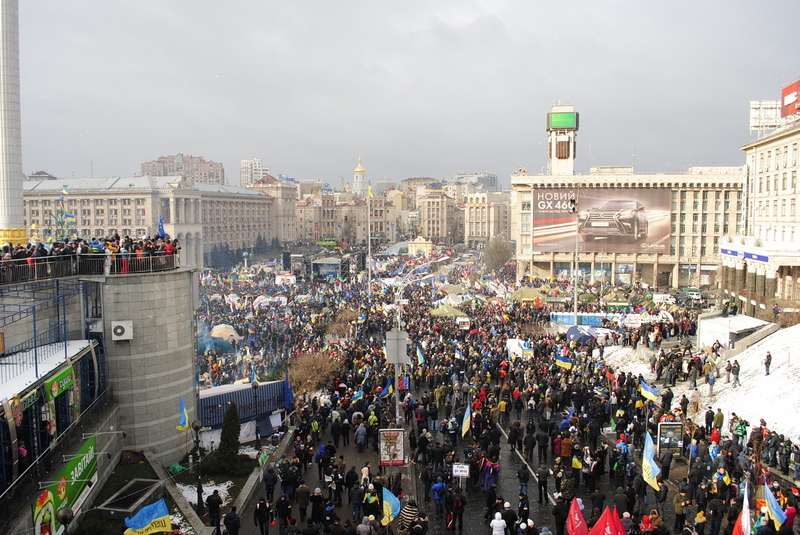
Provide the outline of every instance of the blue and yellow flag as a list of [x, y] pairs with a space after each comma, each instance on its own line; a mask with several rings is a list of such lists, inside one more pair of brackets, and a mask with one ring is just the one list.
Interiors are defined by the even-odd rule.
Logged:
[[780, 505], [776, 498], [772, 493], [769, 487], [765, 483], [764, 490], [767, 507], [769, 512], [769, 516], [772, 518], [776, 525], [781, 525], [786, 523], [787, 518], [786, 513], [782, 510]]
[[571, 361], [568, 357], [560, 355], [559, 354], [556, 358], [555, 363], [558, 366], [567, 369], [571, 369], [573, 365]]
[[419, 364], [423, 364], [425, 363], [425, 359], [423, 355], [423, 353], [419, 346], [417, 346], [416, 351]]
[[654, 442], [649, 432], [646, 432], [643, 454], [642, 471], [642, 476], [644, 481], [658, 491], [659, 487], [656, 477], [660, 474], [661, 470], [654, 460], [655, 452]]
[[658, 401], [658, 393], [655, 387], [649, 385], [642, 379], [639, 389], [642, 395], [647, 399], [654, 402]]
[[464, 356], [460, 349], [459, 348], [455, 348], [455, 358], [459, 360], [464, 360]]
[[386, 526], [396, 517], [399, 515], [401, 508], [400, 500], [390, 491], [385, 487], [383, 487], [383, 517], [381, 521], [382, 525]]
[[469, 431], [471, 426], [471, 405], [467, 403], [467, 408], [463, 418], [462, 423], [461, 430], [462, 438], [464, 438]]
[[180, 422], [178, 426], [175, 427], [179, 430], [187, 430], [189, 427], [189, 422], [188, 411], [185, 405], [183, 395], [180, 398]]
[[358, 392], [353, 395], [353, 397], [352, 401], [355, 402], [362, 398], [364, 396], [363, 385]]
[[394, 391], [393, 384], [391, 380], [389, 380], [386, 386], [383, 390], [380, 395], [381, 399], [385, 399], [389, 397]]
[[374, 198], [374, 196], [371, 181], [369, 181], [368, 184], [368, 193], [370, 198]]
[[144, 507], [135, 515], [131, 518], [125, 518], [124, 522], [127, 528], [123, 535], [148, 535], [154, 533], [160, 533], [172, 531], [172, 527], [168, 509], [164, 500], [164, 498], [152, 504]]

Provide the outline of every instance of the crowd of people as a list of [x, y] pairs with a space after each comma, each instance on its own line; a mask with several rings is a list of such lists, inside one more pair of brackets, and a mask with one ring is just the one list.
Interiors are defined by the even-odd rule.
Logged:
[[[755, 425], [708, 410], [704, 413], [687, 396], [675, 401], [671, 388], [679, 381], [694, 381], [720, 372], [712, 355], [660, 350], [662, 343], [694, 336], [698, 316], [691, 310], [674, 311], [670, 321], [657, 314], [635, 326], [609, 325], [616, 336], [577, 342], [543, 328], [550, 305], [512, 302], [501, 291], [519, 287], [518, 282], [476, 278], [473, 266], [448, 268], [445, 276], [403, 286], [363, 280], [298, 281], [292, 285], [276, 285], [274, 275], [258, 267], [223, 274], [207, 272], [202, 275], [200, 323], [208, 330], [219, 324], [231, 325], [243, 336], [228, 354], [213, 348], [198, 356], [201, 380], [218, 385], [252, 376], [263, 377], [303, 353], [324, 352], [339, 362], [340, 369], [325, 391], [300, 402], [293, 450], [266, 474], [265, 514], [253, 520], [261, 526], [275, 519], [281, 533], [321, 533], [371, 535], [383, 532], [383, 487], [398, 497], [411, 491], [370, 466], [349, 466], [337, 450], [352, 441], [362, 450], [377, 447], [377, 429], [405, 425], [421, 485], [416, 500], [404, 503], [397, 522], [401, 533], [426, 534], [431, 524], [462, 532], [467, 493], [452, 473], [454, 462], [469, 463], [471, 477], [462, 484], [482, 490], [484, 516], [494, 535], [545, 534], [551, 529], [535, 525], [530, 502], [544, 508], [555, 495], [551, 525], [557, 535], [563, 535], [572, 498], [578, 498], [587, 524], [594, 527], [607, 505], [613, 507], [628, 534], [731, 535], [741, 507], [755, 505], [757, 485], [768, 485], [791, 519], [779, 525], [774, 518], [758, 513], [754, 523], [760, 535], [791, 532], [798, 491], [781, 485], [769, 469], [778, 468], [786, 475], [799, 464], [797, 445], [768, 428], [764, 420]], [[685, 477], [672, 477], [675, 453], [665, 448], [655, 460], [661, 470], [655, 484], [647, 482], [640, 466], [647, 434], [654, 436], [659, 422], [684, 422], [685, 453], [691, 465]], [[607, 366], [603, 356], [607, 345], [642, 345], [651, 353], [651, 369], [664, 388], [654, 396], [643, 377]], [[395, 370], [386, 364], [383, 334], [394, 326], [398, 291], [402, 292], [404, 329], [409, 333], [411, 362], [402, 368], [400, 385], [390, 385]], [[475, 298], [469, 306], [470, 324], [466, 331], [452, 319], [427, 313], [445, 296], [444, 282], [468, 285]], [[519, 450], [528, 466], [509, 474], [500, 463], [500, 450]], [[520, 484], [518, 496], [500, 496], [499, 478], [512, 478]], [[402, 422], [394, 422], [391, 388], [403, 391]], [[347, 336], [332, 335], [330, 327], [350, 311], [356, 318], [346, 323]], [[326, 487], [307, 488], [304, 476], [314, 465]], [[599, 483], [607, 476], [617, 490], [610, 497], [600, 490]], [[522, 355], [510, 354], [507, 340], [523, 341]], [[385, 266], [387, 273], [396, 272], [403, 260]], [[570, 290], [567, 281], [555, 281], [565, 292]], [[664, 520], [666, 512], [675, 517], [672, 526]]]

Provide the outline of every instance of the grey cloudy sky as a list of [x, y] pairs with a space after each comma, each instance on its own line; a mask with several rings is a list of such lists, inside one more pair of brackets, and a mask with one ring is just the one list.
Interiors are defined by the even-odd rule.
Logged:
[[24, 172], [44, 170], [63, 178], [130, 176], [139, 172], [141, 162], [180, 152], [223, 162], [229, 183], [238, 184], [239, 160], [259, 156], [274, 173], [338, 184], [340, 174], [350, 180], [359, 155], [371, 180], [429, 176], [441, 179], [457, 171], [497, 173], [505, 185], [519, 164], [536, 173], [547, 167], [545, 115], [553, 103], [574, 104], [581, 115], [577, 170], [586, 172], [591, 165], [632, 165], [634, 150], [637, 172], [670, 172], [701, 164], [742, 165], [740, 146], [752, 139], [747, 126], [749, 100], [779, 99], [781, 86], [800, 75], [796, 47], [796, 1], [633, 1], [577, 0], [566, 2], [487, 0], [417, 1], [281, 1], [139, 0], [135, 2], [20, 0]]

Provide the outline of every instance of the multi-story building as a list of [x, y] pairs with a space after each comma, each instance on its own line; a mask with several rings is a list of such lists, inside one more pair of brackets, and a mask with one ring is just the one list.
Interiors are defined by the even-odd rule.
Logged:
[[165, 232], [178, 240], [181, 247], [181, 265], [202, 266], [215, 245], [228, 246], [233, 249], [252, 247], [259, 235], [270, 241], [280, 223], [272, 211], [275, 199], [260, 192], [235, 187], [206, 184], [191, 184], [182, 176], [164, 177], [143, 176], [130, 178], [66, 179], [28, 181], [23, 184], [25, 223], [43, 241], [49, 237], [55, 239], [72, 235], [90, 238], [99, 238], [116, 234], [134, 237], [153, 236], [158, 233], [159, 219], [163, 222]]
[[559, 106], [548, 117], [550, 170], [559, 172], [546, 175], [532, 175], [522, 168], [512, 176], [514, 221], [512, 237], [517, 243], [518, 276], [572, 276], [576, 252], [578, 256], [577, 276], [588, 281], [607, 281], [613, 284], [640, 282], [659, 287], [698, 285], [716, 285], [719, 262], [717, 251], [723, 237], [737, 232], [742, 220], [744, 171], [742, 167], [692, 167], [686, 173], [664, 174], [635, 174], [632, 167], [592, 168], [588, 175], [574, 175], [575, 137], [578, 125], [577, 115], [572, 108]]
[[240, 167], [240, 187], [246, 187], [270, 174], [270, 168], [262, 166], [262, 159], [253, 157], [255, 158], [248, 160], [241, 160]]
[[744, 225], [740, 236], [731, 236], [723, 239], [719, 249], [722, 266], [722, 293], [748, 315], [755, 315], [759, 310], [772, 309], [775, 299], [800, 300], [800, 244], [800, 228], [798, 171], [800, 167], [800, 114], [797, 105], [796, 93], [800, 88], [800, 82], [795, 82], [783, 89], [784, 97], [780, 103], [782, 116], [777, 121], [778, 127], [764, 137], [742, 147], [746, 157], [746, 205]]
[[175, 155], [163, 156], [155, 160], [141, 164], [141, 176], [166, 177], [182, 176], [191, 184], [208, 184], [225, 185], [225, 179], [224, 168], [222, 164], [211, 161], [207, 161], [202, 157], [179, 154]]
[[304, 197], [296, 206], [298, 225], [298, 239], [305, 242], [313, 242], [325, 239], [336, 239], [352, 245], [366, 245], [370, 225], [373, 245], [396, 242], [398, 229], [397, 220], [397, 209], [392, 202], [381, 196], [365, 199], [353, 194], [328, 191], [324, 191], [317, 194]]
[[247, 190], [257, 191], [274, 199], [272, 215], [276, 218], [273, 224], [274, 233], [273, 237], [282, 245], [290, 244], [296, 240], [296, 219], [295, 206], [299, 198], [299, 192], [298, 183], [287, 177], [276, 178], [268, 174], [262, 178], [247, 186]]
[[[440, 184], [430, 184], [424, 195], [417, 198], [417, 208], [419, 215], [422, 236], [436, 243], [443, 243], [449, 245], [460, 242], [463, 237], [463, 213], [456, 210], [455, 200], [443, 193]], [[461, 225], [457, 219], [460, 214], [462, 218]], [[459, 228], [462, 229], [459, 235]]]
[[496, 193], [475, 193], [467, 195], [464, 213], [465, 217], [464, 230], [465, 228], [464, 243], [469, 247], [475, 247], [481, 244], [485, 244], [495, 237], [510, 238], [510, 191]]
[[401, 181], [401, 190], [407, 197], [409, 210], [417, 210], [416, 200], [424, 194], [431, 184], [437, 182], [435, 179], [428, 177], [416, 177], [412, 178], [408, 178]]
[[296, 240], [306, 243], [313, 243], [320, 239], [320, 231], [319, 227], [321, 219], [321, 212], [322, 208], [320, 199], [311, 197], [306, 197], [297, 202], [295, 209], [296, 229]]
[[501, 190], [497, 175], [485, 171], [481, 173], [464, 173], [462, 172], [454, 173], [451, 182], [455, 184], [471, 184], [475, 186], [475, 191], [486, 191], [491, 193], [498, 192]]

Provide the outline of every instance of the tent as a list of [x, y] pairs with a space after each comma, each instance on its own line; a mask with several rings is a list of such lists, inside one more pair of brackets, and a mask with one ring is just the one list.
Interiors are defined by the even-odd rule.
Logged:
[[530, 301], [538, 299], [544, 300], [546, 296], [541, 292], [537, 289], [530, 287], [523, 287], [514, 292], [511, 296], [512, 301]]
[[591, 293], [584, 293], [578, 296], [578, 300], [582, 303], [592, 303], [597, 301], [598, 299], [596, 295]]
[[198, 338], [198, 354], [205, 354], [206, 350], [212, 351], [217, 349], [223, 353], [231, 353], [234, 351], [232, 346], [226, 339], [214, 337], [208, 335]]
[[242, 340], [242, 336], [240, 336], [232, 326], [227, 324], [220, 324], [213, 327], [210, 333], [210, 336], [217, 338], [229, 339], [232, 335], [236, 340]]
[[567, 332], [567, 337], [570, 341], [574, 341], [584, 343], [589, 341], [595, 339], [593, 331], [590, 327], [582, 326], [578, 325], [570, 326]]
[[464, 312], [450, 305], [444, 304], [430, 311], [430, 314], [434, 316], [447, 317], [467, 317], [468, 315]]

